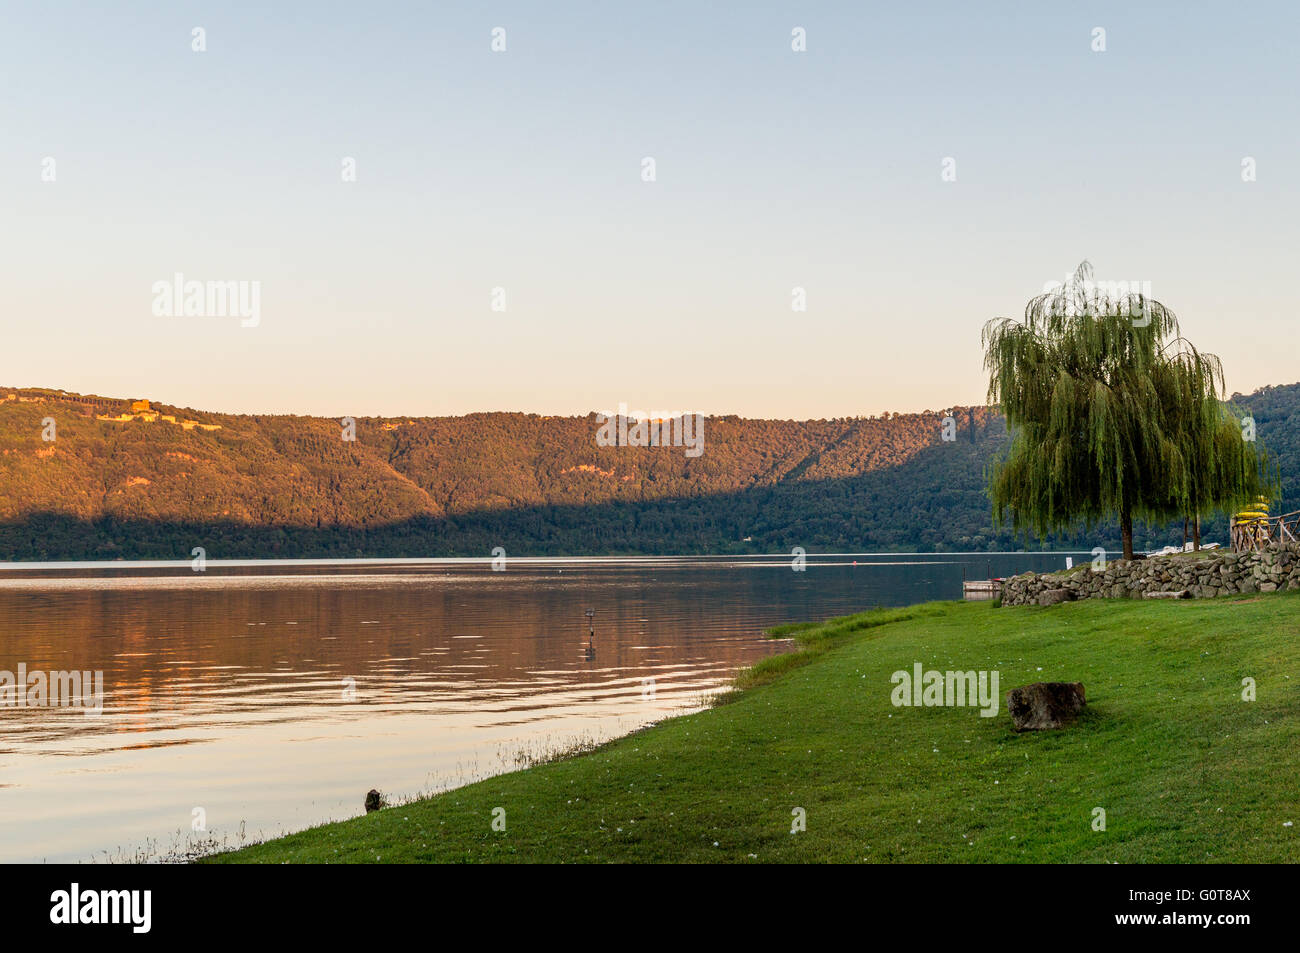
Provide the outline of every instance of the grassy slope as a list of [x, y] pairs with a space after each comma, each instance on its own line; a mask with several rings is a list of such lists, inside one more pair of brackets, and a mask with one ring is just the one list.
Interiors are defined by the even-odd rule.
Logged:
[[[620, 861], [1187, 862], [1300, 862], [1300, 816], [1300, 592], [1191, 602], [1086, 601], [1050, 608], [994, 608], [988, 603], [938, 603], [794, 629], [810, 647], [798, 662], [770, 660], [727, 705], [669, 722], [575, 758], [493, 778], [440, 796], [318, 828], [213, 859], [226, 862]], [[973, 708], [893, 708], [890, 674], [920, 661], [928, 668], [1000, 670], [1002, 691], [1036, 680], [1081, 680], [1090, 701], [1084, 720], [1068, 731], [1014, 735], [1004, 708], [987, 720]], [[807, 809], [807, 832], [790, 834], [794, 807]], [[1241, 701], [1242, 677], [1257, 679], [1258, 701]], [[492, 809], [505, 807], [508, 831], [491, 831]], [[1107, 831], [1091, 831], [1092, 809], [1107, 810]]]

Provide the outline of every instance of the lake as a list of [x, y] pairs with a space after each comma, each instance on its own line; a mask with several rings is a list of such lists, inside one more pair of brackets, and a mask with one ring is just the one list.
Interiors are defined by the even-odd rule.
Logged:
[[209, 561], [200, 573], [187, 563], [0, 564], [0, 673], [103, 672], [103, 709], [0, 704], [0, 861], [174, 860], [214, 845], [230, 846], [361, 813], [369, 788], [399, 799], [447, 789], [579, 746], [594, 744], [702, 706], [743, 667], [791, 646], [761, 635], [771, 625], [931, 600], [961, 598], [961, 580], [1063, 567], [1065, 554], [813, 555], [795, 572], [790, 557], [512, 559], [498, 572], [485, 560]]

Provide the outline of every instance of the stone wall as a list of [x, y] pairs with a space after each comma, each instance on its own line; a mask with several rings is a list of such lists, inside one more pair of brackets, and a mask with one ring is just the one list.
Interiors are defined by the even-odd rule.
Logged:
[[1004, 581], [1002, 592], [1002, 605], [1049, 604], [1083, 598], [1147, 598], [1152, 593], [1178, 593], [1190, 598], [1205, 598], [1236, 593], [1269, 592], [1289, 589], [1300, 590], [1300, 543], [1286, 543], [1258, 552], [1204, 551], [1198, 556], [1167, 556], [1108, 562], [1104, 571], [1094, 570], [1089, 564], [1070, 573], [1054, 574], [1025, 573]]

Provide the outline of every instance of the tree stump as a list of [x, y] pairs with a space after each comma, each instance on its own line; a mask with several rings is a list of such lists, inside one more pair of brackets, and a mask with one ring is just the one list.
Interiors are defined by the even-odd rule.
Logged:
[[1008, 711], [1011, 715], [1014, 731], [1047, 730], [1060, 728], [1072, 723], [1077, 719], [1079, 713], [1086, 705], [1085, 690], [1082, 683], [1047, 682], [1031, 684], [1008, 692], [1005, 698]]

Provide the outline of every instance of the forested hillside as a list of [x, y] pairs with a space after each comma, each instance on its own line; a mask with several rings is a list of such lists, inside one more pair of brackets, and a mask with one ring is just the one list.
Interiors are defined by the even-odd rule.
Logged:
[[[955, 441], [942, 440], [943, 412], [807, 421], [707, 418], [702, 455], [689, 458], [682, 447], [597, 446], [597, 418], [490, 413], [450, 418], [356, 419], [354, 440], [345, 440], [340, 421], [313, 417], [226, 415], [155, 404], [130, 419], [133, 401], [34, 389], [0, 389], [0, 559], [187, 558], [193, 546], [203, 546], [211, 558], [267, 556], [486, 556], [498, 545], [512, 555], [745, 552], [911, 550], [1007, 550], [1026, 545], [992, 524], [984, 483], [986, 466], [1007, 439], [1004, 420], [989, 408], [954, 408]], [[1282, 466], [1288, 508], [1300, 508], [1300, 384], [1233, 398], [1256, 416], [1260, 436]], [[1115, 549], [1114, 527], [1100, 527], [1047, 545]], [[1175, 538], [1168, 527], [1138, 532], [1143, 547], [1181, 541], [1181, 525]], [[1207, 539], [1227, 536], [1221, 520], [1207, 524]]]
[[1259, 438], [1279, 468], [1281, 480], [1281, 499], [1274, 501], [1271, 511], [1274, 515], [1300, 510], [1300, 383], [1281, 386], [1267, 386], [1249, 395], [1234, 394], [1229, 402], [1248, 413], [1255, 419]]

